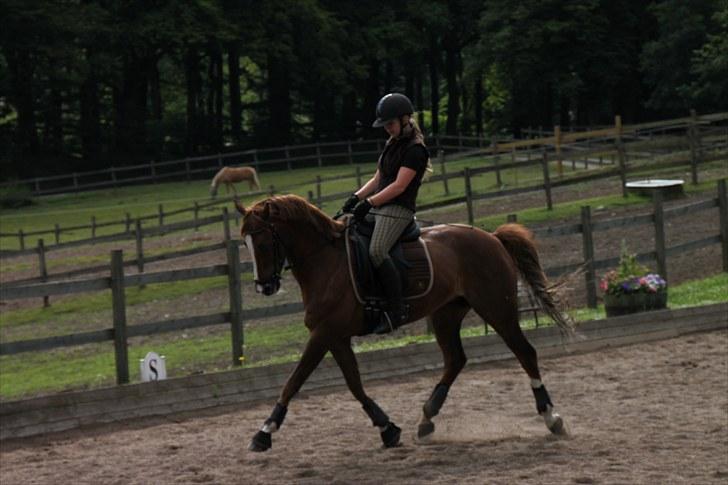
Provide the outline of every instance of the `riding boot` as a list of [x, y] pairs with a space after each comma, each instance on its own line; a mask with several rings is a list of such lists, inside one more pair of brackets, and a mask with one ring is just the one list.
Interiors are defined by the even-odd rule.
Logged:
[[402, 325], [407, 321], [409, 314], [409, 309], [408, 305], [404, 303], [401, 277], [399, 272], [391, 258], [387, 258], [380, 266], [375, 269], [378, 278], [383, 288], [386, 297], [388, 301], [388, 308], [385, 315], [383, 313], [379, 323], [373, 330], [374, 333], [381, 334], [390, 332]]

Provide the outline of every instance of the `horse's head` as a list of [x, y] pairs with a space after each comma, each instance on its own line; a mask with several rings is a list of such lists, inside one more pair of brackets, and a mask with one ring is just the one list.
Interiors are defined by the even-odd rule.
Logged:
[[269, 202], [258, 204], [250, 209], [246, 209], [237, 199], [235, 203], [237, 210], [244, 216], [240, 231], [245, 245], [250, 253], [253, 265], [254, 279], [256, 286], [256, 291], [268, 296], [277, 293], [280, 288], [281, 273], [285, 264], [286, 256], [280, 236], [272, 220], [271, 210], [275, 210]]

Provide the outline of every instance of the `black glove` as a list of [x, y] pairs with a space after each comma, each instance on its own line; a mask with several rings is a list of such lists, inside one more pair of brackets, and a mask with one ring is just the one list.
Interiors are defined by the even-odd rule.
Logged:
[[340, 211], [340, 212], [345, 213], [351, 213], [354, 208], [360, 201], [360, 200], [356, 194], [352, 194], [347, 200], [342, 207]]
[[362, 221], [369, 212], [372, 207], [373, 207], [371, 203], [366, 199], [359, 202], [356, 206], [353, 211], [354, 218], [358, 221]]

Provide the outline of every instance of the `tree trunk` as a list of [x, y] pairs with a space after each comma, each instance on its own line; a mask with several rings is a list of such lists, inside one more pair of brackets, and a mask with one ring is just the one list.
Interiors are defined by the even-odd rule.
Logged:
[[201, 93], [201, 79], [199, 69], [199, 55], [195, 47], [188, 47], [185, 57], [185, 63], [186, 95], [187, 99], [186, 108], [186, 131], [185, 152], [189, 154], [195, 153], [199, 144], [199, 114], [198, 109]]
[[123, 60], [122, 83], [120, 88], [118, 101], [119, 105], [119, 121], [116, 127], [115, 151], [122, 161], [129, 163], [139, 159], [145, 154], [146, 144], [146, 132], [145, 125], [147, 117], [148, 75], [149, 59], [141, 59], [134, 57], [128, 57]]
[[341, 125], [343, 138], [348, 139], [352, 139], [356, 137], [357, 127], [357, 98], [355, 90], [352, 90], [344, 94], [342, 102]]
[[478, 137], [483, 137], [483, 103], [484, 99], [483, 84], [483, 79], [482, 72], [479, 70], [475, 78], [473, 107], [474, 107], [476, 133]]
[[[61, 155], [63, 148], [62, 104], [62, 96], [58, 80], [52, 72], [48, 80], [49, 90], [48, 98], [45, 104], [44, 111], [44, 125], [43, 142], [45, 150], [54, 156]], [[55, 70], [55, 66], [51, 65], [51, 70]]]
[[213, 146], [217, 152], [221, 152], [224, 144], [223, 125], [223, 56], [221, 46], [216, 42], [211, 54], [211, 62], [214, 66], [212, 87], [214, 94], [215, 101], [214, 108], [214, 127]]
[[362, 121], [365, 128], [369, 129], [375, 119], [376, 107], [380, 97], [379, 84], [379, 61], [375, 59], [371, 59], [368, 71], [368, 77], [366, 81], [365, 94], [363, 101], [363, 106]]
[[228, 80], [229, 100], [230, 126], [232, 139], [237, 146], [241, 143], [242, 135], [242, 110], [240, 84], [240, 73], [241, 75], [239, 45], [235, 42], [231, 42], [228, 46]]
[[80, 133], [82, 154], [86, 168], [91, 168], [100, 161], [102, 144], [101, 139], [100, 107], [98, 81], [95, 73], [92, 68], [88, 75], [81, 85], [79, 94], [80, 102]]
[[[11, 95], [10, 99], [17, 111], [17, 126], [15, 137], [17, 150], [16, 159], [22, 161], [32, 160], [38, 154], [38, 136], [36, 126], [35, 110], [32, 83], [35, 65], [28, 51], [5, 51], [10, 74]], [[22, 175], [33, 175], [32, 164], [23, 163], [18, 166]]]
[[439, 67], [440, 63], [439, 54], [439, 48], [437, 39], [433, 33], [430, 37], [430, 42], [428, 54], [429, 60], [428, 58], [430, 82], [431, 127], [431, 132], [436, 136], [439, 132], [439, 104], [440, 100], [439, 85]]
[[415, 100], [416, 108], [418, 112], [418, 123], [422, 130], [425, 130], [424, 123], [424, 111], [423, 88], [423, 83], [424, 81], [423, 76], [422, 69], [418, 67], [416, 71], [415, 80]]
[[158, 65], [158, 61], [154, 60], [151, 64], [149, 70], [149, 85], [151, 108], [151, 119], [158, 120], [162, 120], [163, 116], [163, 105], [160, 86], [160, 77]]
[[384, 90], [384, 94], [391, 93], [393, 88], [394, 82], [394, 68], [393, 64], [389, 58], [385, 62], [385, 67]]
[[291, 142], [292, 113], [290, 95], [291, 84], [290, 77], [290, 69], [286, 62], [273, 54], [269, 51], [267, 60], [268, 68], [268, 77], [267, 81], [268, 97], [268, 109], [269, 113], [267, 140], [268, 144], [283, 145]]
[[457, 135], [457, 126], [460, 113], [460, 92], [457, 75], [458, 71], [457, 58], [458, 52], [451, 46], [446, 49], [446, 75], [448, 94], [448, 103], [447, 114], [446, 133], [449, 135]]

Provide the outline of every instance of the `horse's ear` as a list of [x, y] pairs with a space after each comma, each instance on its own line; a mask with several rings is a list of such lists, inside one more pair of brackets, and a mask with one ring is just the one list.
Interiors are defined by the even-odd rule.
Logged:
[[245, 215], [247, 211], [240, 201], [238, 198], [234, 199], [234, 203], [236, 208], [241, 215]]

